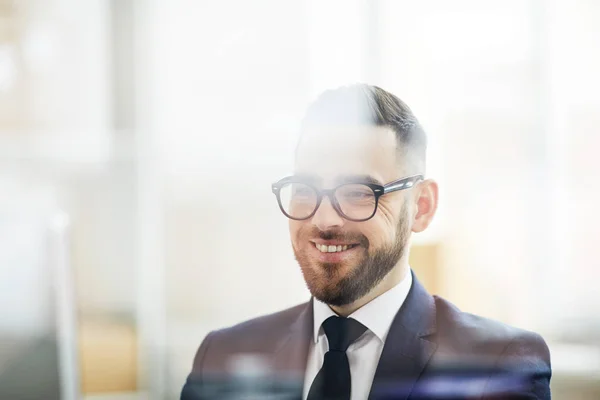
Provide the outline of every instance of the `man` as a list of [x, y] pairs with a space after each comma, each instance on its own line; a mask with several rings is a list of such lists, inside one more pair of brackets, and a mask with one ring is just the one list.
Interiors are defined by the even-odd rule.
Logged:
[[323, 93], [309, 108], [303, 121], [300, 140], [296, 152], [294, 175], [280, 180], [271, 186], [282, 212], [289, 219], [290, 237], [294, 253], [312, 297], [307, 303], [209, 334], [201, 344], [181, 396], [184, 400], [222, 398], [333, 399], [523, 399], [549, 399], [551, 370], [548, 347], [539, 335], [460, 311], [446, 300], [427, 293], [408, 266], [409, 245], [412, 234], [425, 230], [433, 220], [438, 201], [438, 187], [435, 181], [425, 178], [426, 136], [417, 119], [400, 99], [376, 86], [355, 85]]

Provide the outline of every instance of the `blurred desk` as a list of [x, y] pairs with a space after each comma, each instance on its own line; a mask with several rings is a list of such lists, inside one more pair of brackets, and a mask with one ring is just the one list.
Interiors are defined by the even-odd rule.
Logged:
[[84, 317], [80, 325], [79, 342], [81, 365], [82, 393], [87, 394], [114, 393], [128, 393], [137, 391], [137, 376], [138, 372], [137, 363], [137, 335], [134, 322], [125, 318], [114, 317], [88, 318]]
[[553, 398], [560, 400], [561, 399], [596, 400], [600, 398], [600, 344], [596, 346], [580, 344], [560, 343], [548, 343], [550, 349], [553, 374], [551, 382], [551, 386]]
[[551, 354], [552, 367], [554, 372], [563, 376], [577, 376], [577, 378], [595, 380], [600, 386], [600, 343], [596, 346], [580, 344], [554, 343], [549, 343]]

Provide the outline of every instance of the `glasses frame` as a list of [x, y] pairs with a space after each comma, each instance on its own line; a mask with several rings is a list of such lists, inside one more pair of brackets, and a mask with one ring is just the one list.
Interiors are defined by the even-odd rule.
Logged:
[[[363, 222], [369, 220], [376, 214], [380, 197], [388, 193], [408, 189], [414, 187], [416, 183], [424, 179], [424, 175], [418, 174], [393, 181], [383, 185], [360, 182], [347, 182], [330, 189], [320, 189], [293, 176], [286, 177], [272, 184], [272, 191], [275, 195], [277, 199], [279, 207], [283, 214], [290, 219], [295, 220], [307, 220], [314, 216], [321, 204], [323, 197], [328, 196], [333, 207], [340, 216], [348, 220], [355, 222]], [[342, 210], [334, 194], [337, 189], [348, 184], [361, 184], [367, 186], [372, 189], [375, 197], [375, 205], [373, 213], [368, 218], [358, 219], [349, 218]], [[281, 199], [280, 192], [284, 185], [290, 183], [300, 183], [305, 185], [314, 190], [317, 196], [317, 201], [314, 210], [307, 217], [301, 218], [296, 218], [289, 215], [285, 210], [282, 204]]]

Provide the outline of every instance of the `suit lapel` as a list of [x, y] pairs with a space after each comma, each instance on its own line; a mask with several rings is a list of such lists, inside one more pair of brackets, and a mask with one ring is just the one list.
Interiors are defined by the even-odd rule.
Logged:
[[[291, 393], [290, 399], [301, 399], [310, 341], [312, 337], [313, 315], [312, 297], [297, 318], [292, 324], [287, 335], [277, 344], [274, 356], [273, 366], [276, 378], [274, 384], [283, 386], [286, 393]], [[279, 386], [278, 390], [283, 389]]]
[[369, 398], [371, 400], [390, 398], [397, 399], [407, 399], [412, 391], [420, 375], [437, 347], [436, 343], [426, 338], [436, 331], [436, 321], [435, 303], [433, 297], [426, 291], [413, 274], [413, 283], [407, 298], [394, 319], [390, 328], [374, 378]]

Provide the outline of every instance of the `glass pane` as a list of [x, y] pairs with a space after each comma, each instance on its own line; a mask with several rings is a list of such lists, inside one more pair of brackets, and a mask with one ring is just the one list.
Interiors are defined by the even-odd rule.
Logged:
[[338, 188], [335, 193], [337, 200], [343, 213], [350, 218], [357, 219], [367, 218], [371, 216], [375, 209], [376, 200], [373, 190], [368, 186], [361, 184], [348, 184]]
[[281, 203], [286, 213], [295, 218], [306, 218], [313, 212], [317, 204], [317, 194], [315, 190], [309, 186], [301, 183], [290, 183], [285, 185], [284, 185], [280, 191]]

